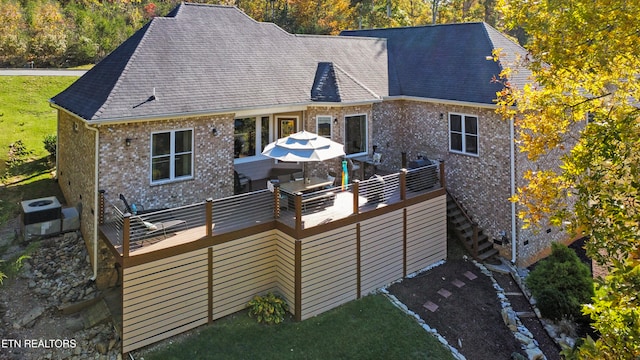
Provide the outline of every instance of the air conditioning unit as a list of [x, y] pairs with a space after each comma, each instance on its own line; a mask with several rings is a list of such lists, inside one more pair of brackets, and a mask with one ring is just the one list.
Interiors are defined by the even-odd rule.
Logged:
[[76, 209], [72, 207], [63, 209], [56, 196], [48, 197], [23, 201], [21, 202], [22, 208], [22, 220], [24, 239], [28, 240], [35, 237], [54, 235], [63, 232], [80, 229], [79, 216]]

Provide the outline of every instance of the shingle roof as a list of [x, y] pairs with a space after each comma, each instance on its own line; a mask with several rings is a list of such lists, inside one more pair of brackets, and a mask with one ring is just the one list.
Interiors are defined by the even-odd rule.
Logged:
[[318, 63], [325, 62], [333, 63], [341, 101], [374, 101], [388, 95], [386, 40], [379, 39], [294, 35], [290, 34], [273, 24], [256, 22], [234, 7], [194, 4], [181, 4], [166, 17], [157, 17], [137, 32], [76, 82], [52, 99], [53, 103], [85, 119], [93, 121], [131, 119], [229, 111], [244, 109], [309, 103]]
[[[341, 36], [386, 38], [389, 61], [389, 91], [391, 96], [411, 96], [488, 104], [493, 104], [496, 97], [496, 92], [502, 89], [502, 85], [491, 80], [498, 76], [506, 62], [513, 61], [516, 54], [524, 56], [525, 50], [486, 23], [463, 23], [414, 27], [346, 31], [342, 32]], [[520, 85], [526, 81], [530, 73], [523, 69], [509, 81]], [[497, 63], [488, 59], [494, 49], [501, 49], [507, 55]]]

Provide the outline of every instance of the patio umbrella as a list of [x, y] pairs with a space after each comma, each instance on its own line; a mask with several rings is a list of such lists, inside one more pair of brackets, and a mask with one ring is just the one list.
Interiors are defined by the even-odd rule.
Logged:
[[[327, 138], [303, 130], [280, 139], [267, 145], [262, 153], [264, 155], [281, 161], [294, 162], [319, 162], [345, 155], [344, 146]], [[305, 168], [305, 178], [307, 177]]]

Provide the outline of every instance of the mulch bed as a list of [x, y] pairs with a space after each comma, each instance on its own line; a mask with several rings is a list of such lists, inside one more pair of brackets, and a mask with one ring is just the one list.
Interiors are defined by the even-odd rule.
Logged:
[[[441, 335], [467, 359], [510, 359], [514, 353], [526, 354], [512, 333], [504, 323], [501, 313], [501, 305], [490, 278], [483, 274], [473, 262], [450, 252], [449, 259], [443, 264], [416, 276], [390, 286], [388, 290]], [[537, 318], [520, 317], [522, 322], [534, 336], [548, 360], [560, 359], [559, 348], [548, 335]], [[521, 291], [509, 274], [493, 273], [494, 277], [507, 294]], [[524, 295], [507, 295], [516, 312], [532, 310]]]

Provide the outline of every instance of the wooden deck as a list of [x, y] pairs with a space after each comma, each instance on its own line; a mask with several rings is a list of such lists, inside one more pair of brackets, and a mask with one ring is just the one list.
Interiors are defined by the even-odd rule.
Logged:
[[[256, 190], [251, 193], [237, 195], [231, 198], [220, 200], [221, 204], [214, 201], [212, 208], [212, 236], [214, 237], [239, 231], [258, 225], [272, 223], [275, 229], [276, 223], [280, 223], [292, 231], [325, 225], [352, 216], [357, 213], [364, 213], [402, 202], [401, 188], [405, 193], [405, 199], [422, 195], [443, 188], [439, 181], [429, 188], [412, 191], [411, 186], [402, 188], [400, 184], [388, 181], [385, 188], [366, 187], [367, 182], [362, 182], [362, 187], [358, 192], [357, 203], [354, 198], [354, 188], [350, 187], [344, 191], [339, 187], [330, 190], [335, 193], [335, 199], [331, 205], [314, 207], [309, 210], [297, 209], [291, 206], [280, 209], [278, 216], [274, 215], [274, 205], [272, 193], [265, 189]], [[199, 219], [193, 221], [186, 219], [187, 226], [169, 229], [165, 233], [159, 232], [146, 238], [130, 242], [128, 256], [135, 256], [178, 246], [203, 239], [207, 237], [206, 225], [202, 225], [205, 214], [198, 214]], [[124, 256], [122, 223], [112, 222], [100, 225], [100, 231], [115, 256]], [[301, 214], [300, 229], [297, 229], [297, 214]], [[379, 193], [377, 197], [370, 196], [373, 191]], [[358, 207], [354, 209], [356, 202]]]

